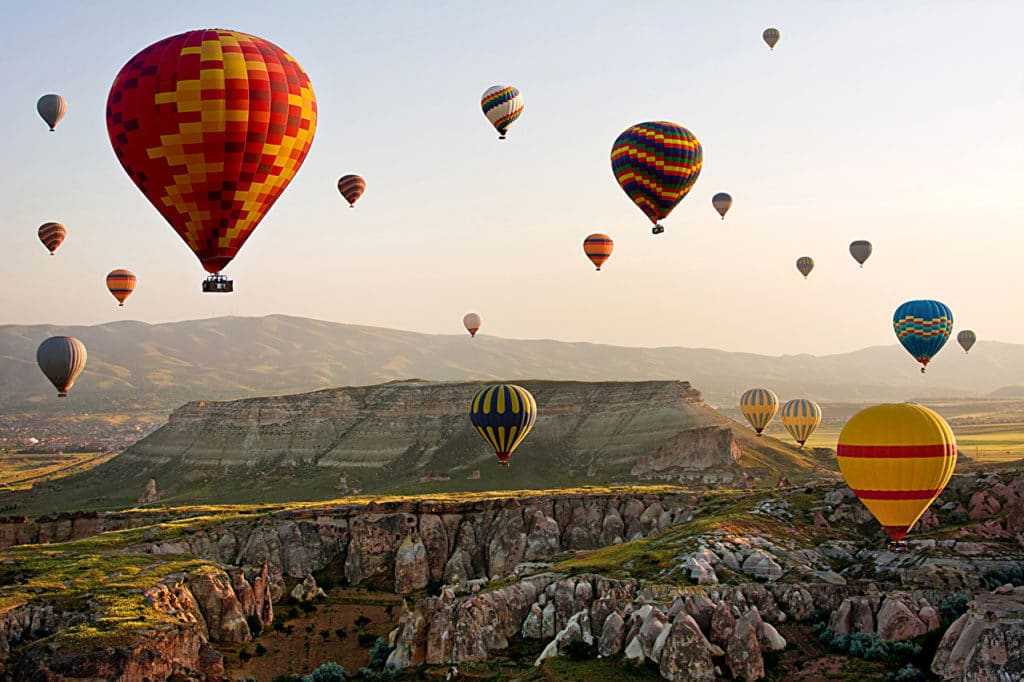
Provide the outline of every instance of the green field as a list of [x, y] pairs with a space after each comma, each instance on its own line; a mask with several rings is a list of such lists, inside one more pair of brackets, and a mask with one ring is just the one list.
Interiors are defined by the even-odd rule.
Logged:
[[86, 471], [112, 458], [117, 453], [74, 453], [44, 454], [2, 453], [0, 457], [0, 492], [10, 491], [27, 490], [36, 484], [55, 480]]

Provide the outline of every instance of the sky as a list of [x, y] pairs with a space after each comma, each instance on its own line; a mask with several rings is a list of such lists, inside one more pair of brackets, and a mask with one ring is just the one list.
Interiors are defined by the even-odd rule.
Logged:
[[[6, 133], [0, 219], [0, 324], [93, 324], [125, 319], [157, 322], [227, 315], [286, 314], [436, 333], [459, 333], [464, 312], [478, 311], [486, 334], [645, 346], [709, 347], [766, 354], [831, 353], [894, 342], [890, 316], [904, 299], [937, 298], [952, 307], [958, 328], [974, 328], [979, 338], [1024, 343], [1024, 305], [1021, 301], [1024, 128], [1024, 2], [646, 2], [642, 4], [607, 2], [301, 2], [177, 2], [20, 3], [5, 9], [2, 116]], [[298, 175], [226, 271], [236, 282], [232, 295], [201, 294], [202, 268], [187, 247], [129, 180], [111, 150], [103, 118], [106, 95], [119, 68], [140, 49], [168, 35], [214, 26], [266, 37], [293, 55], [310, 76], [320, 108], [316, 138]], [[647, 120], [672, 120], [690, 129], [703, 144], [704, 169], [689, 195], [663, 223], [667, 233], [653, 237], [647, 219], [620, 190], [610, 170], [609, 148], [625, 127]], [[523, 93], [525, 112], [501, 142], [479, 109], [481, 92], [493, 84], [513, 84]], [[585, 260], [580, 243], [592, 231], [610, 234], [616, 250], [600, 274]], [[104, 287], [105, 274], [126, 266], [140, 277], [135, 294], [120, 309]], [[34, 110], [39, 95], [63, 93], [70, 111], [51, 135]], [[47, 220], [66, 223], [70, 236], [52, 259], [35, 236]], [[338, 176], [358, 172], [369, 186], [353, 211], [335, 190]], [[854, 239], [872, 240], [875, 253], [861, 270], [846, 250]], [[734, 205], [723, 222], [709, 202], [720, 190], [732, 193]], [[801, 255], [813, 256], [817, 267], [805, 281], [793, 265]], [[760, 39], [764, 27], [777, 26], [782, 38], [773, 52]]]

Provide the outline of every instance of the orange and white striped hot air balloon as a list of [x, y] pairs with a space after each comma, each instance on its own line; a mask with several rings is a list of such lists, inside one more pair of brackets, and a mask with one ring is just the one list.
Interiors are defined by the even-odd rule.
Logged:
[[134, 290], [137, 280], [136, 276], [130, 271], [126, 269], [115, 269], [108, 274], [106, 278], [106, 284], [110, 293], [119, 301], [119, 306], [123, 306], [125, 301], [131, 294]]
[[584, 241], [583, 247], [585, 254], [596, 267], [597, 272], [601, 270], [601, 266], [606, 262], [611, 255], [614, 247], [614, 242], [608, 235], [600, 233], [596, 233], [588, 236]]
[[876, 405], [860, 411], [849, 420], [840, 434], [837, 452], [841, 473], [851, 489], [880, 523], [893, 542], [901, 540], [947, 485], [956, 465], [957, 451], [955, 437], [948, 423], [934, 411], [917, 403]]

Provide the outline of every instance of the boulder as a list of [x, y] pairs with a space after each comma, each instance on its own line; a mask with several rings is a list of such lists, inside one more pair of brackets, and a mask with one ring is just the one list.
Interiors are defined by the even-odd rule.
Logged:
[[659, 668], [662, 677], [673, 682], [713, 682], [716, 678], [715, 667], [713, 658], [723, 655], [722, 650], [707, 640], [691, 616], [685, 613], [680, 613], [673, 622], [663, 645]]
[[763, 678], [765, 672], [761, 644], [764, 624], [757, 609], [752, 608], [736, 620], [735, 627], [726, 647], [726, 662], [734, 678], [750, 682]]
[[913, 639], [929, 632], [928, 627], [902, 599], [890, 595], [883, 602], [877, 614], [877, 633], [880, 639], [887, 641], [897, 641]]
[[625, 628], [624, 622], [619, 613], [613, 611], [605, 618], [598, 643], [598, 649], [599, 655], [605, 657], [616, 656], [622, 651]]
[[325, 591], [319, 588], [313, 575], [309, 574], [301, 583], [296, 584], [290, 593], [291, 597], [300, 602], [305, 602], [312, 601], [321, 597], [326, 597]]

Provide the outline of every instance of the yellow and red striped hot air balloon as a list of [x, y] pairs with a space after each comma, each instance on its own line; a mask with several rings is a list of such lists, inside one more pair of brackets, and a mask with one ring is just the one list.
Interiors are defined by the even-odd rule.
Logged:
[[849, 420], [840, 434], [837, 452], [840, 469], [845, 481], [861, 501], [876, 518], [893, 541], [902, 540], [924, 512], [947, 485], [956, 465], [957, 449], [954, 435], [948, 423], [934, 411], [917, 403], [876, 405], [860, 411]]
[[778, 397], [772, 390], [761, 388], [753, 388], [742, 394], [740, 401], [740, 409], [744, 416], [755, 430], [759, 437], [778, 411]]
[[596, 271], [600, 271], [602, 266], [612, 254], [614, 246], [614, 242], [608, 235], [600, 233], [596, 233], [588, 236], [583, 243], [584, 253], [596, 267]]
[[130, 271], [126, 269], [115, 269], [108, 274], [106, 278], [106, 284], [110, 293], [119, 301], [119, 306], [123, 306], [125, 301], [131, 294], [134, 290], [137, 280], [136, 276]]
[[807, 440], [821, 423], [822, 415], [820, 407], [813, 401], [806, 399], [793, 399], [784, 404], [781, 411], [781, 421], [786, 429], [802, 448]]

